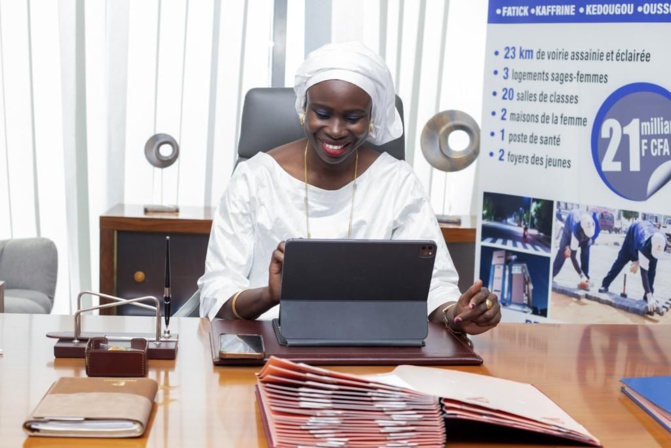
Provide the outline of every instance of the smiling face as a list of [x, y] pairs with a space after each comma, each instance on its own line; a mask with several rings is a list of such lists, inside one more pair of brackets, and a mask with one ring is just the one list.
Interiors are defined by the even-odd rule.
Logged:
[[304, 129], [312, 147], [321, 160], [329, 164], [337, 164], [341, 163], [354, 153], [357, 148], [362, 145], [368, 136], [372, 107], [371, 97], [361, 88], [351, 83], [340, 80], [327, 80], [314, 85], [307, 91], [305, 120]]

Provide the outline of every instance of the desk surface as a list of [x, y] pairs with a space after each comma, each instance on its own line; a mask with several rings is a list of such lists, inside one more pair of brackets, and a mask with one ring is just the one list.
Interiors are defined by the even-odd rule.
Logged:
[[[671, 326], [544, 324], [501, 324], [496, 330], [473, 338], [476, 350], [484, 359], [484, 365], [457, 369], [533, 383], [609, 447], [640, 447], [671, 446], [671, 435], [619, 391], [619, 378], [631, 376], [671, 375]], [[95, 446], [135, 447], [216, 446], [265, 447], [266, 443], [254, 394], [256, 368], [212, 366], [208, 337], [209, 321], [192, 318], [171, 319], [171, 330], [180, 334], [180, 347], [176, 361], [149, 361], [149, 377], [158, 381], [159, 389], [153, 414], [144, 437], [139, 439], [97, 440]], [[0, 358], [0, 440], [3, 446], [91, 446], [92, 440], [27, 438], [21, 430], [22, 422], [55, 379], [64, 376], [85, 376], [84, 359], [53, 359], [53, 340], [45, 337], [46, 332], [73, 329], [72, 316], [0, 314], [0, 346], [5, 352]], [[154, 319], [145, 317], [83, 316], [83, 331], [150, 332]], [[448, 447], [503, 447], [502, 443], [486, 444], [482, 431], [468, 441], [462, 433], [449, 435]], [[333, 369], [362, 374], [385, 372], [391, 368], [359, 366]]]

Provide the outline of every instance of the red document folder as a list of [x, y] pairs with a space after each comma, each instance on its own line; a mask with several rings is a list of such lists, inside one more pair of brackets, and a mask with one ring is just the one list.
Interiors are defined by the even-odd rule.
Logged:
[[403, 365], [386, 374], [366, 377], [332, 371], [271, 357], [258, 375], [257, 394], [270, 446], [277, 447], [308, 445], [313, 446], [349, 446], [442, 446], [450, 436], [445, 427], [446, 420], [459, 419], [512, 428], [567, 439], [588, 445], [601, 446], [600, 442], [549, 398], [532, 385], [478, 374], [442, 369]]

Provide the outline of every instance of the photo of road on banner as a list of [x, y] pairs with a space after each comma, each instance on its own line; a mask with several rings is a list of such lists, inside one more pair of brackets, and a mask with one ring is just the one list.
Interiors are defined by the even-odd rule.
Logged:
[[552, 216], [553, 202], [548, 200], [536, 199], [529, 197], [517, 196], [485, 192], [483, 196], [482, 225], [481, 240], [483, 244], [521, 251], [539, 254], [549, 254], [551, 246]]
[[551, 268], [552, 288], [549, 315], [555, 321], [581, 323], [671, 323], [671, 266], [671, 250], [668, 245], [671, 232], [671, 217], [655, 214], [557, 201], [555, 205], [552, 239], [552, 259]]

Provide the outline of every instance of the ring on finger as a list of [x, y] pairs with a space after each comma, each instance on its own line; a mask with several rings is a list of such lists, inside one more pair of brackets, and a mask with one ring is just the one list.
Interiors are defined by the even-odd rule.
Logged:
[[493, 303], [490, 299], [486, 299], [485, 303], [487, 310], [489, 310], [493, 307]]

